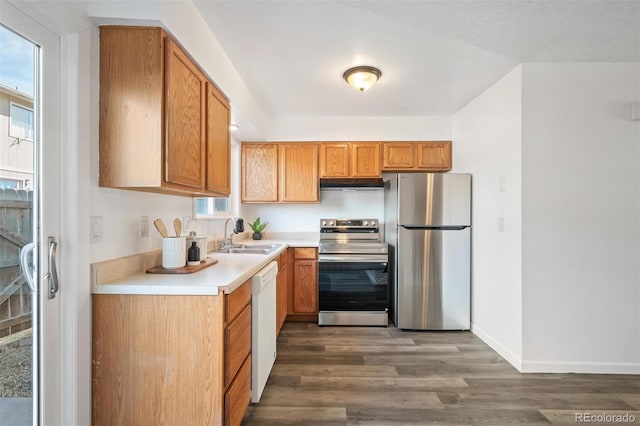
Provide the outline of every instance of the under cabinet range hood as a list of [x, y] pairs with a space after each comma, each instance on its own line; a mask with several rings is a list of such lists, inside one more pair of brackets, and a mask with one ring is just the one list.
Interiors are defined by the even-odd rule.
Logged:
[[320, 190], [332, 190], [336, 191], [345, 190], [358, 190], [362, 191], [373, 190], [378, 190], [385, 187], [382, 178], [332, 178], [328, 179], [320, 179]]

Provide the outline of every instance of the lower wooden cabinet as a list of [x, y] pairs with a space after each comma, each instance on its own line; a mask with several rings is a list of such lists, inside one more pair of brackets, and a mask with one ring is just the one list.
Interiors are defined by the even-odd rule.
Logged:
[[224, 402], [224, 411], [225, 425], [240, 425], [242, 421], [247, 408], [250, 402], [251, 394], [251, 354], [244, 361], [233, 381], [225, 393]]
[[290, 287], [292, 293], [290, 297], [290, 309], [287, 318], [288, 320], [309, 321], [313, 321], [317, 320], [318, 308], [318, 279], [317, 256], [317, 249], [313, 248], [293, 248], [294, 257], [293, 264], [293, 281]]
[[215, 425], [240, 425], [250, 401], [251, 390], [251, 278], [232, 293], [213, 296], [155, 295], [93, 295], [92, 425], [129, 424], [134, 425], [181, 424]]
[[287, 317], [288, 307], [288, 303], [289, 271], [291, 267], [289, 264], [290, 253], [292, 251], [288, 249], [278, 257], [278, 269], [276, 295], [276, 328], [278, 335]]
[[223, 412], [224, 389], [223, 376], [224, 353], [223, 348], [223, 296], [141, 295], [116, 295], [101, 294], [93, 296], [92, 425], [111, 425], [118, 424], [139, 425], [180, 424], [221, 425], [224, 419]]
[[244, 309], [240, 315], [236, 319], [226, 326], [224, 335], [225, 341], [225, 364], [224, 368], [225, 374], [225, 386], [229, 386], [247, 357], [251, 351], [251, 305], [249, 304]]
[[252, 308], [251, 303], [252, 282], [250, 278], [232, 293], [224, 295], [225, 301], [224, 356], [224, 413], [225, 425], [239, 426], [251, 399], [251, 330], [252, 326], [251, 313]]

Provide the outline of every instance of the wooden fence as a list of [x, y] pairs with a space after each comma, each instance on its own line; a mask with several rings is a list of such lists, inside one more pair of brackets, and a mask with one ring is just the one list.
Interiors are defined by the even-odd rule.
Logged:
[[21, 273], [19, 262], [19, 254], [22, 247], [32, 240], [32, 202], [33, 192], [29, 190], [0, 189], [0, 337], [8, 335], [31, 327], [31, 291]]

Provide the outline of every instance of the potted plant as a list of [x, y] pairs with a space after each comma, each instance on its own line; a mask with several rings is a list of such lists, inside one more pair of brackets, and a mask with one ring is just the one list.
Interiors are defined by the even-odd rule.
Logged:
[[260, 217], [257, 217], [255, 221], [253, 223], [249, 223], [249, 225], [253, 232], [253, 236], [252, 236], [254, 240], [261, 240], [262, 238], [262, 231], [265, 229], [269, 222], [261, 223]]

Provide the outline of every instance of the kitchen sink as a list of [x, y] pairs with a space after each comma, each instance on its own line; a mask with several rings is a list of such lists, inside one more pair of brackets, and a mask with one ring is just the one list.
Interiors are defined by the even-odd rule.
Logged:
[[282, 244], [233, 244], [235, 245], [227, 246], [220, 250], [221, 253], [235, 253], [258, 254], [270, 254], [282, 246]]

